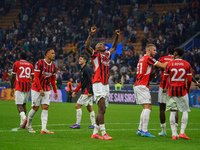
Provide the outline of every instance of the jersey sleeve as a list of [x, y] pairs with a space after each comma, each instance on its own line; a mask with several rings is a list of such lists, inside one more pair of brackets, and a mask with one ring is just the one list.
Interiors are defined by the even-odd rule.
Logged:
[[92, 58], [93, 56], [94, 58], [97, 57], [99, 53], [95, 50], [93, 50], [92, 54]]
[[54, 70], [53, 75], [56, 75], [57, 69], [57, 67], [54, 63]]
[[17, 72], [17, 64], [15, 62], [13, 65], [11, 74], [16, 74]]
[[166, 76], [170, 75], [169, 74], [169, 68], [168, 63], [165, 69], [164, 74]]
[[40, 72], [42, 69], [42, 65], [41, 61], [37, 61], [35, 65], [35, 67], [34, 71]]
[[190, 75], [192, 75], [192, 69], [190, 64], [188, 64], [188, 68], [186, 74], [187, 72], [187, 76]]
[[154, 65], [158, 62], [156, 60], [151, 57], [148, 57], [147, 60], [147, 64], [150, 65]]
[[158, 59], [158, 63], [159, 62], [163, 63], [163, 57], [162, 57]]
[[106, 52], [103, 54], [108, 58], [110, 58], [110, 51]]

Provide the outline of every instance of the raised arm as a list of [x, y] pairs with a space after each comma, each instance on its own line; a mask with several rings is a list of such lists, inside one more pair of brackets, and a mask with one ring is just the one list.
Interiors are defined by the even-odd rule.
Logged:
[[91, 55], [93, 54], [93, 49], [94, 48], [90, 47], [90, 43], [92, 35], [96, 32], [97, 28], [95, 27], [91, 27], [91, 31], [88, 37], [86, 42], [85, 47], [88, 53]]
[[115, 30], [116, 35], [115, 38], [114, 42], [113, 43], [112, 48], [108, 51], [110, 51], [110, 55], [112, 55], [115, 51], [117, 47], [119, 37], [120, 33], [120, 30]]

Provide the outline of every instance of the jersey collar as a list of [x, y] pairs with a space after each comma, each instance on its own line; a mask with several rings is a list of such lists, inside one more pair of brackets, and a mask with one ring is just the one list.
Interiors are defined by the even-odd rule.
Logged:
[[44, 60], [47, 65], [51, 65], [52, 64], [52, 60], [51, 63], [46, 62], [45, 58]]

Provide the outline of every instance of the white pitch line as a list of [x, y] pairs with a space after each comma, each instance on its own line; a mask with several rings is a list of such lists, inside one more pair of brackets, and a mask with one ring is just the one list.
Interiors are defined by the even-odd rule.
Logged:
[[[17, 130], [21, 128], [18, 127], [16, 128], [14, 128], [10, 130], [0, 130], [0, 132], [18, 132], [16, 131], [20, 132], [25, 130]], [[88, 129], [76, 129], [78, 130], [74, 129], [75, 130], [71, 129], [65, 129], [63, 130], [53, 130], [56, 131], [83, 131]], [[73, 123], [71, 124], [50, 124], [46, 126], [68, 126], [73, 124]], [[136, 129], [105, 129], [108, 130], [112, 131], [112, 130], [116, 131], [120, 130], [118, 131], [127, 130], [138, 130]], [[117, 124], [139, 124], [137, 123], [105, 123], [108, 124], [114, 124], [112, 125]], [[42, 125], [34, 125], [31, 127], [39, 127]], [[87, 125], [90, 123], [83, 123], [80, 125]], [[200, 129], [186, 129], [189, 130], [200, 130]], [[160, 128], [158, 129], [148, 129], [151, 130], [160, 130]], [[200, 124], [198, 123], [188, 123], [191, 124]], [[158, 123], [149, 123], [152, 124], [160, 124]], [[169, 130], [171, 129], [166, 129]], [[38, 131], [40, 130], [35, 130]]]

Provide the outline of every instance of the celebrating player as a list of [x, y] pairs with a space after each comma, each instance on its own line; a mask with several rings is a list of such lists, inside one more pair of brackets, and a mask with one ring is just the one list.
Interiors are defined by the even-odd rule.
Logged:
[[29, 112], [28, 117], [27, 125], [26, 127], [29, 132], [34, 133], [36, 132], [31, 128], [31, 123], [33, 119], [33, 118], [39, 107], [41, 104], [42, 109], [41, 118], [42, 124], [42, 128], [41, 133], [45, 133], [52, 134], [55, 132], [51, 132], [46, 129], [48, 114], [48, 108], [50, 104], [50, 92], [51, 94], [50, 87], [50, 81], [55, 95], [55, 99], [57, 99], [58, 96], [57, 93], [55, 81], [55, 74], [57, 70], [57, 68], [53, 61], [55, 58], [55, 51], [51, 48], [47, 48], [45, 51], [45, 59], [42, 59], [36, 62], [35, 67], [34, 74], [34, 78], [31, 90], [32, 108]]
[[86, 55], [80, 55], [79, 59], [79, 63], [81, 66], [81, 80], [75, 91], [75, 92], [72, 93], [72, 97], [75, 97], [77, 92], [81, 89], [81, 95], [78, 100], [75, 107], [76, 107], [77, 112], [76, 117], [77, 115], [77, 119], [76, 124], [75, 123], [72, 127], [71, 125], [70, 128], [77, 129], [81, 128], [80, 127], [80, 124], [82, 115], [82, 111], [81, 109], [82, 105], [85, 105], [90, 114], [90, 117], [92, 125], [87, 128], [92, 129], [94, 128], [95, 120], [95, 114], [92, 105], [93, 105], [93, 101], [92, 94], [93, 94], [92, 89], [92, 71], [87, 65], [87, 63], [88, 59]]
[[[93, 88], [93, 89], [95, 100], [98, 106], [98, 111], [96, 119], [96, 123], [94, 128], [93, 135], [90, 137], [93, 138], [109, 140], [114, 139], [107, 134], [106, 133], [104, 121], [104, 116], [106, 108], [107, 107], [108, 107], [109, 87], [108, 81], [109, 73], [109, 59], [112, 53], [116, 50], [119, 36], [120, 34], [120, 30], [115, 30], [116, 36], [112, 47], [108, 52], [104, 52], [106, 51], [105, 45], [103, 43], [99, 43], [95, 46], [95, 50], [94, 50], [90, 47], [90, 43], [92, 35], [97, 31], [97, 28], [96, 27], [92, 27], [89, 35], [86, 42], [86, 49], [90, 55], [91, 55], [94, 68]], [[102, 137], [98, 135], [99, 127], [102, 134]]]
[[[167, 98], [166, 109], [171, 111], [170, 116], [170, 121], [172, 133], [172, 139], [175, 140], [178, 138], [176, 132], [177, 134], [177, 129], [175, 126], [175, 118], [176, 110], [180, 109], [179, 110], [183, 112], [181, 122], [181, 130], [179, 136], [179, 138], [190, 139], [190, 138], [186, 136], [185, 131], [186, 125], [187, 127], [188, 115], [188, 111], [190, 111], [188, 101], [188, 94], [191, 85], [192, 77], [192, 72], [190, 64], [182, 59], [184, 52], [184, 50], [180, 48], [175, 48], [174, 51], [174, 58], [175, 60], [169, 62], [165, 70], [163, 82], [163, 92], [166, 92], [165, 86], [167, 77], [169, 76], [168, 96]], [[187, 85], [186, 83], [187, 80]]]
[[[158, 135], [162, 136], [166, 136], [167, 135], [166, 132], [166, 121], [165, 123], [166, 119], [165, 114], [166, 105], [167, 93], [163, 93], [163, 82], [162, 82], [164, 74], [164, 69], [162, 69], [161, 72], [161, 80], [159, 88], [158, 100], [160, 109], [160, 120], [161, 124], [162, 132], [161, 131]], [[174, 46], [169, 46], [167, 49], [167, 54], [169, 55], [165, 56], [164, 56], [159, 59], [159, 62], [163, 63], [168, 62], [174, 59], [174, 55], [173, 57], [174, 51]], [[176, 121], [175, 126], [177, 129], [178, 123], [178, 112], [177, 110], [176, 117]], [[165, 90], [167, 86], [168, 85], [166, 85]]]
[[141, 104], [143, 106], [143, 110], [141, 114], [140, 119], [139, 127], [136, 133], [138, 135], [144, 136], [147, 137], [155, 137], [148, 132], [148, 126], [151, 109], [151, 96], [149, 90], [149, 81], [150, 75], [152, 71], [152, 67], [155, 66], [163, 69], [166, 67], [166, 63], [161, 63], [152, 58], [153, 57], [157, 54], [156, 47], [154, 44], [148, 44], [146, 47], [146, 55], [145, 55], [141, 58], [140, 59], [137, 65], [137, 75], [135, 84], [134, 91], [136, 98], [136, 102], [137, 104]]
[[15, 103], [17, 106], [19, 113], [21, 117], [20, 127], [23, 128], [25, 128], [27, 122], [26, 115], [26, 103], [28, 102], [29, 92], [31, 88], [31, 82], [30, 77], [34, 75], [33, 70], [33, 65], [27, 61], [26, 62], [27, 57], [27, 53], [23, 52], [21, 52], [20, 55], [20, 60], [14, 63], [13, 66], [11, 76], [11, 93], [10, 93], [13, 98], [14, 94], [14, 81], [15, 83]]

